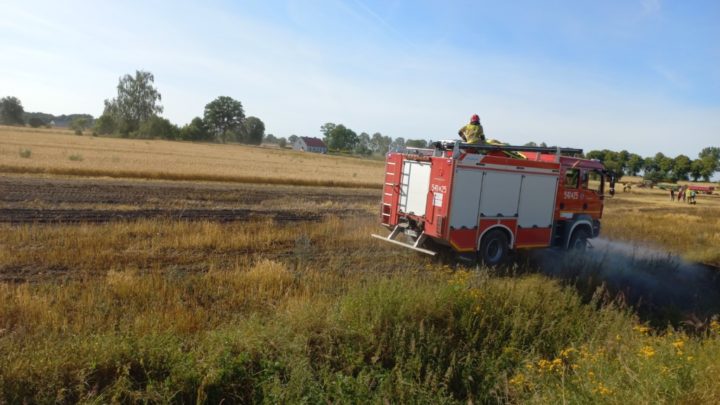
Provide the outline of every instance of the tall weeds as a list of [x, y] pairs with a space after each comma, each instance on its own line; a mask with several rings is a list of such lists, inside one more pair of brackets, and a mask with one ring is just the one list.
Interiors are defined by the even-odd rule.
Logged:
[[[720, 398], [713, 382], [718, 368], [712, 360], [720, 353], [719, 324], [713, 323], [704, 335], [691, 337], [677, 331], [653, 332], [626, 310], [594, 298], [587, 304], [574, 290], [538, 275], [498, 277], [486, 272], [450, 268], [366, 239], [372, 224], [331, 219], [321, 223], [285, 226], [264, 222], [223, 226], [207, 223], [138, 222], [121, 225], [21, 226], [0, 238], [16, 254], [0, 256], [3, 272], [18, 271], [36, 263], [67, 267], [81, 275], [75, 277], [49, 276], [30, 278], [29, 282], [0, 284], [0, 402], [72, 403], [77, 402], [421, 402], [425, 403], [484, 402], [617, 402], [629, 397], [641, 401], [707, 401]], [[64, 245], [55, 242], [61, 233], [68, 237]], [[198, 260], [203, 266], [180, 268]]]

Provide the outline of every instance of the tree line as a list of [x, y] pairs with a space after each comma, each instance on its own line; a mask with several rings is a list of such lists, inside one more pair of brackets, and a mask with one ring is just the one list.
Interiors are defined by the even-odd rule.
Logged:
[[[335, 152], [365, 156], [377, 155], [382, 156], [392, 149], [405, 147], [416, 148], [428, 148], [431, 142], [423, 139], [410, 139], [406, 140], [402, 137], [392, 138], [377, 131], [371, 135], [365, 132], [358, 133], [342, 124], [326, 123], [320, 127], [323, 141], [331, 152]], [[264, 143], [276, 144], [284, 148], [288, 143], [292, 145], [300, 138], [294, 134], [286, 138], [282, 137], [278, 138], [271, 134], [267, 134], [263, 141]]]
[[[66, 124], [78, 134], [82, 134], [84, 130], [91, 128], [94, 135], [112, 135], [130, 138], [159, 138], [163, 139], [214, 142], [238, 142], [250, 144], [260, 144], [265, 136], [265, 126], [261, 119], [251, 116], [246, 116], [242, 103], [228, 96], [220, 96], [205, 105], [202, 117], [196, 117], [187, 125], [179, 127], [160, 115], [163, 111], [162, 96], [154, 84], [154, 74], [144, 71], [136, 71], [134, 75], [125, 75], [119, 79], [116, 97], [104, 101], [104, 112], [97, 120], [86, 114], [60, 117], [64, 118], [73, 117]], [[15, 97], [10, 96], [0, 99], [0, 125], [29, 125], [33, 127], [49, 126], [52, 115], [39, 113], [25, 113], [21, 101]]]
[[97, 119], [94, 128], [97, 133], [103, 135], [119, 135], [123, 137], [142, 138], [154, 137], [172, 140], [200, 141], [225, 143], [230, 141], [251, 144], [260, 144], [265, 134], [265, 126], [261, 119], [251, 116], [246, 116], [242, 103], [228, 96], [220, 96], [205, 105], [202, 117], [198, 116], [192, 119], [189, 124], [179, 127], [160, 115], [163, 111], [161, 94], [154, 85], [154, 74], [144, 71], [136, 71], [134, 76], [128, 74], [119, 79], [116, 97], [105, 101], [103, 114]]
[[93, 117], [88, 114], [78, 114], [62, 115], [56, 116], [51, 114], [36, 112], [25, 112], [22, 103], [18, 98], [12, 96], [8, 96], [0, 99], [0, 125], [28, 125], [33, 128], [57, 126], [62, 127], [68, 127], [77, 131], [81, 131], [93, 123]]
[[[134, 76], [128, 74], [119, 79], [116, 97], [105, 101], [104, 113], [94, 121], [90, 115], [60, 116], [70, 120], [69, 127], [79, 134], [91, 126], [94, 134], [139, 138], [158, 138], [174, 140], [217, 142], [237, 142], [250, 144], [273, 143], [283, 147], [298, 140], [297, 134], [287, 138], [278, 138], [271, 134], [265, 135], [265, 125], [258, 117], [246, 117], [242, 102], [227, 96], [220, 96], [205, 105], [202, 117], [198, 116], [185, 126], [179, 127], [160, 115], [163, 111], [161, 94], [154, 85], [154, 76], [150, 72], [136, 71]], [[619, 152], [606, 149], [589, 151], [585, 156], [591, 159], [597, 159], [620, 177], [627, 175], [638, 176], [641, 172], [645, 179], [656, 181], [701, 180], [708, 181], [720, 168], [720, 147], [705, 147], [695, 160], [683, 154], [671, 158], [660, 152], [649, 158], [623, 150]], [[392, 138], [377, 131], [371, 135], [365, 132], [359, 134], [344, 125], [328, 122], [320, 127], [323, 140], [331, 151], [350, 153], [364, 156], [383, 155], [392, 149], [405, 147], [418, 148], [428, 147], [432, 141], [417, 139]], [[47, 119], [53, 116], [36, 113], [25, 113], [21, 101], [15, 97], [10, 96], [0, 99], [0, 125], [30, 125], [34, 127], [49, 125]], [[533, 142], [529, 142], [524, 146], [539, 146]]]
[[424, 148], [428, 147], [431, 142], [423, 139], [410, 139], [406, 140], [402, 137], [392, 138], [379, 132], [375, 132], [372, 136], [365, 132], [359, 134], [342, 124], [326, 123], [319, 128], [323, 136], [323, 140], [330, 150], [340, 151], [350, 153], [366, 156], [375, 154], [379, 155], [383, 155], [392, 149], [406, 147]]
[[690, 180], [697, 181], [701, 179], [707, 182], [720, 168], [720, 147], [706, 147], [699, 152], [697, 159], [692, 159], [682, 153], [673, 158], [659, 152], [654, 156], [644, 158], [640, 155], [623, 150], [619, 152], [608, 150], [594, 150], [587, 153], [587, 158], [600, 160], [607, 168], [615, 172], [618, 176], [627, 175], [637, 176], [642, 173], [644, 179], [658, 182], [663, 181], [674, 182], [680, 180]]

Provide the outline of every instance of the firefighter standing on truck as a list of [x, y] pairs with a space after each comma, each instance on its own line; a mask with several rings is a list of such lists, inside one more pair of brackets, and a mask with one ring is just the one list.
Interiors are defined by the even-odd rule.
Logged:
[[459, 136], [467, 143], [476, 144], [482, 144], [486, 141], [482, 125], [480, 123], [479, 115], [475, 114], [471, 118], [470, 123], [461, 128], [458, 132]]

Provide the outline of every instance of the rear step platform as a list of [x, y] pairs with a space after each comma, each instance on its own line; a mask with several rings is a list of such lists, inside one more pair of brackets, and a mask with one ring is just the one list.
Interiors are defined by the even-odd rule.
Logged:
[[398, 235], [402, 233], [403, 228], [398, 225], [393, 230], [387, 237], [381, 236], [382, 235], [372, 234], [371, 236], [378, 239], [398, 245], [405, 247], [412, 250], [427, 254], [431, 256], [436, 256], [437, 252], [431, 250], [425, 249], [420, 247], [427, 237], [423, 232], [417, 239], [414, 244], [407, 243], [396, 240], [395, 239]]

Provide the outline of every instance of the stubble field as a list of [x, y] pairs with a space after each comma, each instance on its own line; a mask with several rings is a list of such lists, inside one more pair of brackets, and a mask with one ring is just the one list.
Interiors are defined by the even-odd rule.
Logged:
[[267, 147], [259, 147], [150, 140], [134, 140], [72, 135], [69, 131], [22, 128], [0, 126], [0, 171], [5, 172], [152, 179], [237, 182], [241, 183], [278, 184], [378, 188], [377, 179], [382, 177], [383, 163], [379, 161], [326, 156], [321, 159], [314, 155]]
[[[377, 231], [381, 163], [234, 146], [162, 143], [143, 151], [145, 141], [110, 140], [42, 132], [0, 133], [0, 359], [0, 403], [117, 402], [255, 402], [586, 403], [717, 402], [720, 350], [719, 298], [712, 294], [718, 282], [712, 267], [693, 265], [688, 260], [718, 266], [720, 199], [701, 195], [696, 206], [672, 202], [660, 191], [619, 192], [606, 206], [603, 231], [609, 245], [632, 248], [601, 251], [600, 243], [588, 257], [522, 254], [514, 267], [496, 271], [434, 260], [375, 241], [368, 235]], [[87, 149], [84, 173], [117, 177], [130, 170], [130, 178], [70, 177], [63, 171], [79, 162], [62, 157], [63, 144], [107, 142], [100, 150]], [[144, 173], [177, 173], [187, 180], [140, 180]], [[278, 154], [267, 167], [238, 157], [256, 154]], [[113, 154], [139, 157], [127, 168], [105, 158]], [[278, 185], [241, 182], [241, 177], [262, 178], [272, 173]], [[644, 256], [635, 241], [641, 241], [667, 257]], [[669, 301], [658, 285], [687, 291]], [[233, 161], [233, 169], [218, 165], [213, 150]], [[31, 158], [19, 158], [17, 148], [33, 148]], [[317, 187], [315, 176], [329, 183], [347, 187]], [[300, 170], [286, 170], [286, 162], [297, 158]], [[228, 182], [210, 182], [215, 175], [234, 177]], [[194, 148], [208, 148], [193, 161]]]

